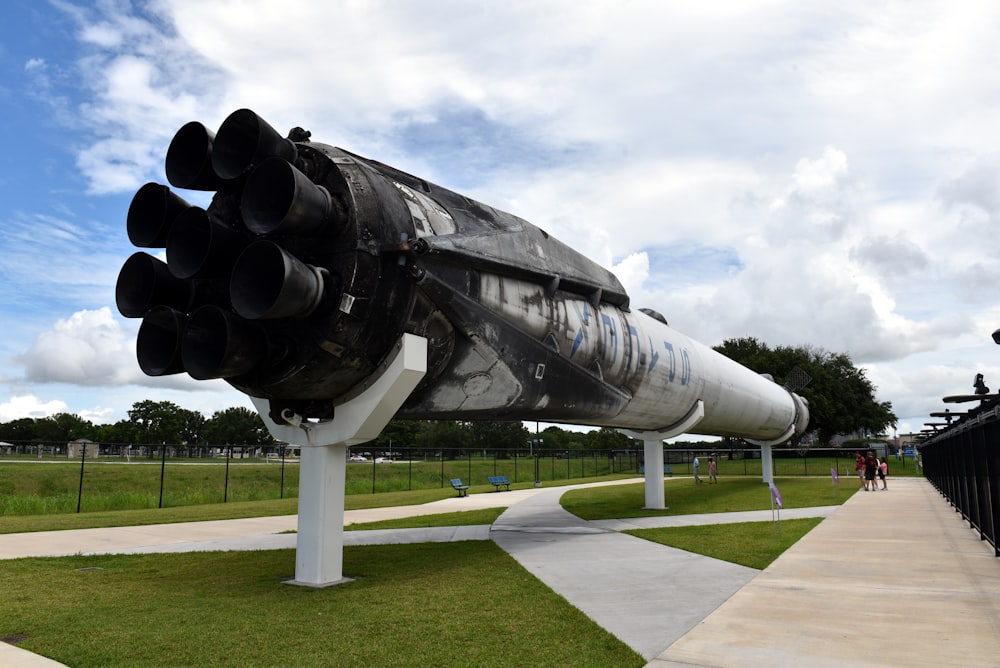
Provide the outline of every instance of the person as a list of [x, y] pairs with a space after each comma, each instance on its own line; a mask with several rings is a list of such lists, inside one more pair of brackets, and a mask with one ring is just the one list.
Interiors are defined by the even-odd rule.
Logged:
[[865, 459], [860, 452], [856, 452], [856, 472], [859, 478], [859, 488], [865, 487], [864, 480]]
[[887, 483], [886, 479], [887, 475], [887, 461], [884, 459], [880, 462], [878, 472], [878, 476], [882, 484], [882, 490], [887, 492]]
[[710, 483], [717, 483], [717, 463], [714, 457], [710, 457], [709, 462], [709, 475]]
[[867, 457], [865, 458], [864, 473], [864, 487], [865, 491], [868, 491], [870, 486], [871, 491], [876, 491], [877, 488], [875, 480], [878, 467], [878, 461], [875, 456], [873, 451], [869, 451]]
[[699, 460], [696, 455], [693, 460], [693, 469], [694, 479], [696, 483], [702, 482], [699, 476], [699, 470], [700, 464]]

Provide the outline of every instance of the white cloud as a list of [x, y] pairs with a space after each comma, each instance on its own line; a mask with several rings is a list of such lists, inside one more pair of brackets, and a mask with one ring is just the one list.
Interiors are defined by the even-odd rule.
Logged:
[[0, 422], [7, 422], [24, 418], [41, 418], [69, 411], [66, 403], [60, 400], [54, 400], [43, 402], [33, 395], [12, 396], [8, 401], [0, 403]]
[[114, 319], [109, 308], [104, 308], [94, 311], [80, 311], [72, 314], [69, 318], [57, 321], [50, 330], [42, 333], [36, 338], [31, 347], [19, 360], [24, 366], [27, 380], [33, 382], [54, 382], [84, 385], [104, 385], [134, 382], [138, 376], [134, 358], [134, 343], [127, 340], [119, 322]]
[[[133, 12], [123, 2], [71, 9], [83, 49], [78, 65], [87, 97], [73, 111], [83, 131], [74, 155], [92, 193], [130, 193], [145, 180], [162, 180], [162, 160], [173, 131], [191, 119], [215, 128], [232, 109], [252, 107], [282, 131], [296, 124], [312, 130], [314, 138], [387, 162], [524, 217], [619, 274], [635, 305], [656, 308], [681, 329], [710, 345], [735, 336], [756, 336], [774, 344], [807, 344], [850, 353], [886, 383], [887, 398], [914, 412], [931, 400], [925, 385], [957, 382], [989, 357], [982, 330], [1000, 319], [990, 287], [1000, 276], [995, 250], [1000, 143], [994, 136], [999, 5], [986, 2], [874, 2], [605, 3], [576, 1], [484, 3], [351, 1], [163, 0]], [[107, 312], [80, 311], [38, 336], [23, 360], [28, 377], [39, 382], [178, 384], [182, 379], [138, 379], [131, 339]], [[59, 283], [89, 290], [85, 276], [100, 275], [108, 295], [119, 263], [110, 252], [95, 263], [85, 258], [55, 270]], [[53, 64], [39, 54], [24, 65], [51, 94]], [[48, 223], [66, 246], [86, 237], [68, 216]], [[956, 348], [954, 377], [938, 370], [921, 380], [930, 358]], [[7, 272], [31, 273], [20, 252], [0, 250]], [[7, 238], [30, 248], [30, 218]]]

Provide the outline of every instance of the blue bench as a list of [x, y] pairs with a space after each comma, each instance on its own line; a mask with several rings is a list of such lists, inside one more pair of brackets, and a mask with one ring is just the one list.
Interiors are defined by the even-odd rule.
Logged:
[[500, 491], [500, 487], [506, 487], [506, 491], [510, 491], [510, 483], [506, 477], [507, 476], [489, 476], [488, 479], [490, 483], [495, 487], [495, 491]]
[[[663, 469], [664, 475], [668, 476], [672, 476], [672, 467], [669, 465], [664, 465]], [[645, 473], [645, 467], [640, 465], [639, 469], [639, 473]]]
[[451, 479], [450, 482], [452, 487], [458, 492], [458, 496], [461, 497], [467, 496], [469, 485], [463, 485], [461, 479]]

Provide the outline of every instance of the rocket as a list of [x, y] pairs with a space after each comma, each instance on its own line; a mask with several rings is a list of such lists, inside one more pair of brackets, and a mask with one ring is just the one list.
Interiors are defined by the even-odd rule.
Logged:
[[165, 177], [175, 189], [214, 192], [207, 209], [191, 205], [167, 186], [148, 182], [133, 197], [126, 217], [129, 240], [139, 248], [166, 250], [166, 263], [143, 250], [126, 259], [116, 285], [116, 303], [123, 316], [142, 319], [136, 343], [140, 368], [150, 376], [185, 373], [198, 380], [220, 378], [269, 407], [269, 418], [281, 425], [292, 416], [319, 421], [333, 419], [338, 407], [371, 384], [405, 333], [427, 340], [427, 370], [395, 416], [413, 419], [504, 419], [615, 427], [635, 431], [667, 432], [681, 424], [694, 434], [741, 437], [777, 444], [807, 431], [809, 410], [803, 398], [671, 328], [659, 312], [631, 307], [629, 296], [614, 274], [523, 219], [384, 164], [311, 139], [310, 133], [296, 127], [284, 138], [250, 109], [241, 109], [228, 116], [215, 134], [197, 121], [182, 126], [168, 146]]

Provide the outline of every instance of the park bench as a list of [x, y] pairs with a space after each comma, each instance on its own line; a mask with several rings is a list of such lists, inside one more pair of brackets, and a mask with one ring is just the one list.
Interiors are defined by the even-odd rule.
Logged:
[[[663, 469], [664, 475], [668, 476], [672, 476], [672, 467], [669, 465], [664, 465]], [[639, 471], [642, 474], [646, 472], [644, 466], [640, 466]]]
[[458, 492], [458, 496], [461, 497], [467, 496], [469, 485], [463, 485], [461, 479], [451, 479], [450, 482], [452, 487]]
[[500, 491], [500, 487], [506, 487], [506, 491], [510, 491], [510, 483], [506, 477], [507, 476], [489, 476], [488, 479], [490, 483], [495, 487], [495, 491]]

